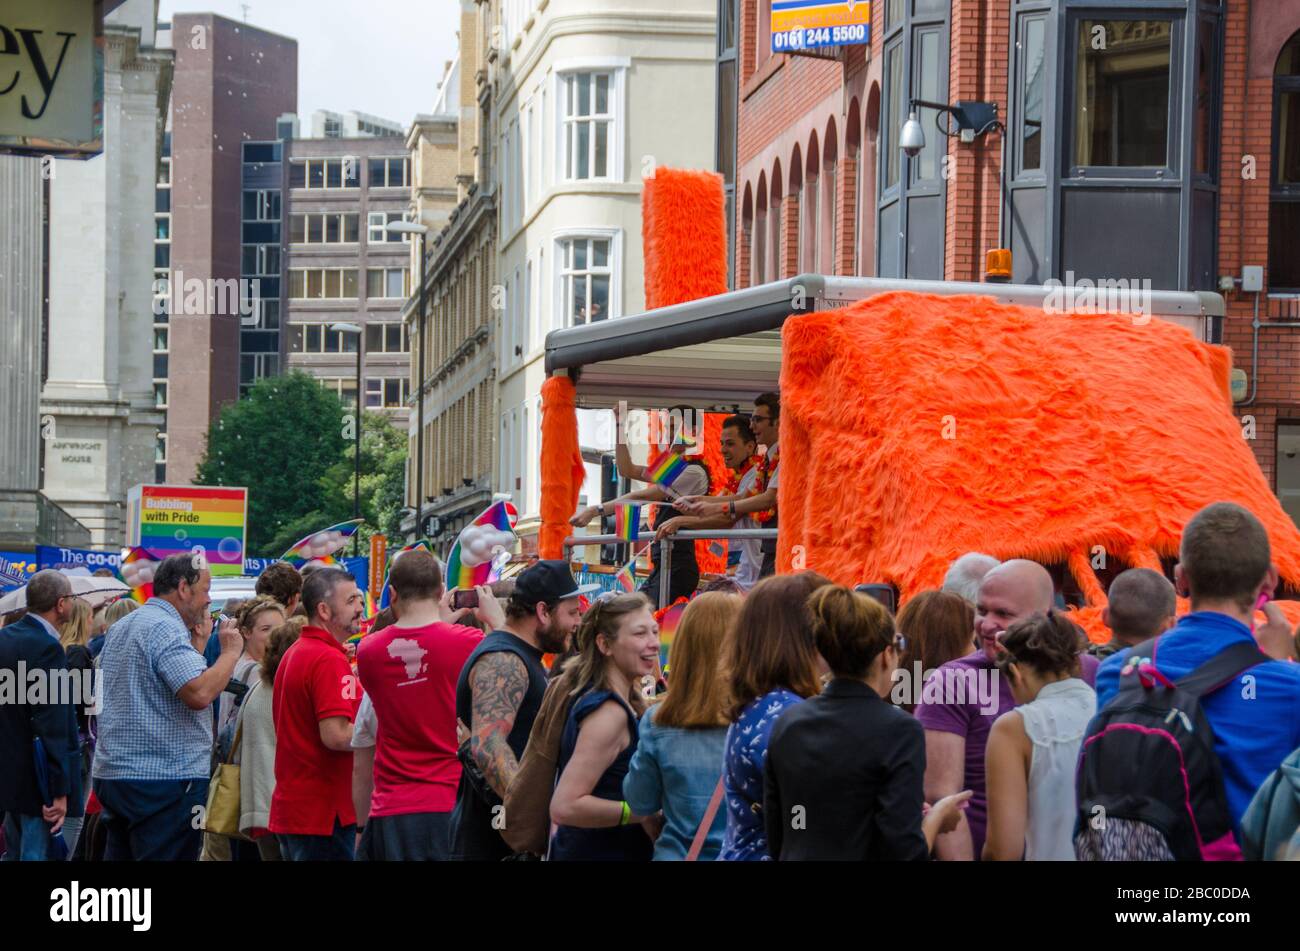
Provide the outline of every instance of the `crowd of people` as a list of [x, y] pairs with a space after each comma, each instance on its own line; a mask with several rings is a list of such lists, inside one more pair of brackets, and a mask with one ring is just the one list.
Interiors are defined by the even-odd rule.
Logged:
[[[1279, 585], [1263, 525], [1241, 506], [1216, 502], [1187, 523], [1172, 581], [1150, 568], [1127, 569], [1111, 580], [1104, 617], [1111, 641], [1091, 645], [1062, 602], [1059, 582], [1037, 562], [968, 553], [954, 560], [940, 589], [912, 593], [896, 616], [881, 601], [811, 570], [775, 575], [769, 551], [746, 544], [736, 577], [701, 593], [693, 552], [673, 559], [669, 591], [689, 597], [661, 671], [655, 577], [644, 592], [606, 593], [577, 582], [567, 561], [536, 561], [504, 588], [474, 588], [475, 606], [455, 608], [439, 560], [421, 549], [404, 552], [389, 573], [390, 604], [360, 640], [366, 602], [352, 575], [336, 567], [274, 564], [257, 581], [257, 596], [210, 621], [209, 570], [186, 555], [165, 559], [156, 570], [152, 599], [90, 611], [59, 572], [38, 572], [27, 588], [27, 613], [0, 631], [0, 668], [92, 669], [101, 682], [93, 711], [57, 700], [0, 705], [0, 794], [7, 860], [60, 858], [59, 843], [76, 859], [246, 861], [1046, 860], [1171, 858], [1300, 859], [1300, 672], [1295, 634], [1272, 598]], [[675, 500], [679, 513], [659, 523], [660, 538], [683, 528], [775, 523], [777, 401], [765, 393], [751, 418], [729, 417], [723, 428], [723, 454], [736, 479], [708, 497], [708, 474], [690, 474], [685, 491], [643, 490], [635, 500]], [[1200, 784], [1170, 791], [1169, 756]], [[34, 765], [32, 739], [44, 745], [47, 769]], [[577, 525], [605, 513], [598, 507], [577, 513]]]

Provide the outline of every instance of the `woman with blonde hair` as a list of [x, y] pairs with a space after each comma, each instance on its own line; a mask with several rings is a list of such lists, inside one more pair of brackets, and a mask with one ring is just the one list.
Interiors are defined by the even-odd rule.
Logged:
[[726, 814], [718, 810], [723, 754], [728, 723], [722, 661], [730, 633], [744, 601], [738, 594], [714, 592], [700, 594], [687, 605], [671, 647], [669, 689], [664, 698], [641, 716], [638, 744], [623, 784], [624, 797], [633, 813], [643, 815], [664, 814], [664, 827], [654, 846], [655, 861], [686, 859], [712, 806], [707, 833], [696, 856], [701, 860], [715, 860], [720, 852], [726, 825]]
[[240, 833], [255, 841], [262, 862], [281, 859], [275, 836], [268, 833], [270, 803], [275, 785], [275, 760], [276, 738], [272, 709], [273, 684], [278, 667], [286, 651], [299, 638], [307, 618], [294, 616], [277, 625], [270, 633], [258, 669], [259, 675], [254, 681], [240, 709], [236, 723], [242, 739], [233, 760], [240, 765]]
[[[91, 678], [94, 662], [89, 646], [94, 632], [94, 613], [88, 602], [80, 597], [72, 597], [72, 615], [60, 626], [60, 642], [64, 648], [69, 671], [80, 672], [71, 682], [81, 690], [82, 678]], [[81, 786], [83, 793], [90, 789], [89, 777], [93, 747], [90, 737], [86, 704], [79, 701], [75, 704], [80, 756]], [[74, 849], [84, 821], [80, 808], [75, 816], [70, 808], [64, 827], [64, 840], [70, 852]]]
[[642, 678], [657, 672], [659, 652], [659, 631], [646, 598], [638, 593], [603, 596], [588, 609], [575, 636], [576, 655], [568, 661], [564, 676], [573, 675], [573, 698], [561, 738], [557, 769], [558, 776], [549, 811], [557, 827], [550, 846], [551, 860], [646, 861], [652, 857], [652, 841], [658, 830], [655, 818], [633, 813], [623, 794], [623, 782], [638, 742], [638, 718], [648, 706], [640, 687]]

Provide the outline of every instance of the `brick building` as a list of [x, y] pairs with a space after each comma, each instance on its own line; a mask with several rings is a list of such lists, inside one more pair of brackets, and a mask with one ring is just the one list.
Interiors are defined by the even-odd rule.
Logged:
[[[720, 0], [719, 85], [735, 69], [736, 103], [720, 100], [718, 142], [722, 149], [735, 129], [735, 286], [741, 287], [806, 273], [980, 281], [988, 249], [1010, 248], [1016, 283], [1128, 281], [1133, 288], [1220, 291], [1227, 301], [1227, 319], [1210, 322], [1210, 339], [1230, 346], [1246, 382], [1237, 409], [1261, 467], [1293, 517], [1300, 521], [1300, 212], [1300, 0], [875, 0], [868, 44], [790, 53], [771, 52], [772, 0]], [[911, 101], [993, 103], [998, 124], [960, 137], [952, 113], [914, 105]], [[925, 135], [925, 146], [913, 157], [899, 148], [900, 130], [913, 110]], [[1262, 289], [1252, 290], [1252, 268], [1262, 268]]]

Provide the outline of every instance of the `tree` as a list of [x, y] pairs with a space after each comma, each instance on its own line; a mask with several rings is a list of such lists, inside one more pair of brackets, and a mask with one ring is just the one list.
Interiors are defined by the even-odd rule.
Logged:
[[[370, 537], [376, 533], [400, 537], [400, 512], [404, 502], [404, 480], [407, 451], [406, 437], [383, 415], [367, 412], [362, 419], [361, 443], [360, 513], [365, 520], [358, 533], [357, 548], [362, 555], [368, 554]], [[284, 525], [270, 542], [268, 556], [278, 556], [304, 536], [353, 517], [354, 442], [348, 439], [344, 450], [333, 464], [321, 474], [319, 482], [323, 501], [318, 509]], [[353, 546], [350, 542], [344, 553], [350, 554]]]
[[[225, 407], [208, 432], [206, 453], [195, 476], [198, 484], [248, 487], [249, 501], [246, 535], [248, 553], [264, 557], [278, 557], [288, 545], [276, 548], [277, 538], [302, 522], [326, 512], [331, 500], [323, 477], [346, 456], [350, 463], [350, 444], [344, 437], [344, 410], [339, 397], [305, 373], [296, 370], [283, 376], [262, 379], [253, 385], [245, 397]], [[350, 501], [334, 522], [351, 517]], [[297, 536], [332, 523], [317, 521]]]

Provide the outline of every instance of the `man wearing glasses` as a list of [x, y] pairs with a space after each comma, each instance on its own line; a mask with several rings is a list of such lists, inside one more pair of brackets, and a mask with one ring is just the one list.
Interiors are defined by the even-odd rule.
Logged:
[[[766, 392], [755, 398], [755, 409], [750, 418], [751, 428], [758, 442], [766, 447], [754, 486], [748, 493], [717, 497], [691, 496], [678, 500], [675, 507], [689, 515], [705, 518], [724, 515], [734, 520], [747, 516], [753, 519], [761, 528], [778, 528], [777, 506], [778, 446], [780, 405], [778, 392]], [[759, 578], [773, 575], [775, 568], [776, 538], [762, 540], [762, 565]]]
[[[43, 861], [55, 858], [53, 837], [61, 831], [66, 817], [81, 817], [83, 810], [75, 698], [56, 687], [68, 683], [66, 655], [60, 642], [59, 627], [72, 616], [74, 597], [68, 577], [55, 570], [44, 570], [33, 575], [27, 586], [27, 615], [0, 631], [0, 682], [9, 681], [18, 693], [0, 704], [0, 763], [0, 813], [5, 814], [6, 861]], [[37, 776], [33, 743], [40, 739], [47, 764], [44, 791]], [[35, 672], [42, 671], [49, 689], [26, 695]]]

